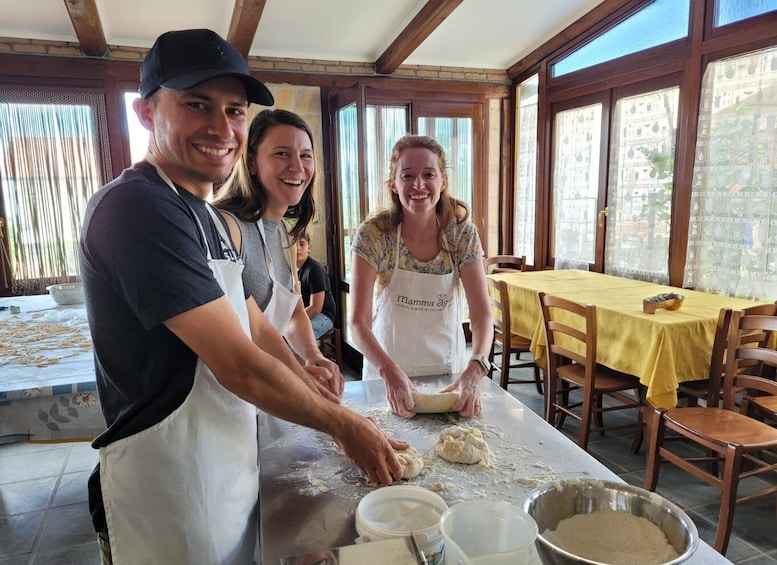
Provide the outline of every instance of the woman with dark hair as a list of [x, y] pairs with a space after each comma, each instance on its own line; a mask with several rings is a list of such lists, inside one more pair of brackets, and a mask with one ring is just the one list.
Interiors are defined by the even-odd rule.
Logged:
[[[341, 395], [344, 383], [339, 367], [323, 355], [317, 345], [310, 321], [296, 287], [296, 253], [292, 254], [290, 240], [304, 233], [315, 213], [315, 202], [312, 194], [316, 167], [311, 130], [301, 117], [289, 111], [276, 109], [262, 111], [254, 118], [249, 129], [247, 150], [224, 185], [219, 190], [214, 203], [224, 214], [234, 243], [245, 266], [242, 277], [246, 292], [252, 296], [274, 327], [283, 335], [309, 371], [325, 386], [337, 395]], [[290, 232], [284, 219], [296, 219]]]
[[[472, 416], [480, 412], [480, 381], [489, 371], [488, 357], [493, 338], [493, 328], [484, 269], [482, 265], [483, 251], [476, 227], [468, 220], [469, 212], [466, 204], [450, 195], [444, 150], [436, 140], [427, 136], [405, 135], [397, 141], [392, 151], [388, 187], [391, 193], [392, 208], [379, 211], [359, 227], [352, 244], [353, 257], [350, 290], [351, 305], [349, 318], [351, 335], [365, 357], [363, 379], [384, 378], [391, 410], [405, 417], [412, 417], [414, 404], [411, 394], [415, 389], [409, 377], [450, 373], [459, 375], [455, 382], [442, 392], [458, 390], [461, 396], [452, 409], [464, 416]], [[472, 335], [472, 357], [466, 357], [460, 287], [464, 289], [469, 310]], [[373, 313], [373, 295], [377, 284], [377, 299]]]

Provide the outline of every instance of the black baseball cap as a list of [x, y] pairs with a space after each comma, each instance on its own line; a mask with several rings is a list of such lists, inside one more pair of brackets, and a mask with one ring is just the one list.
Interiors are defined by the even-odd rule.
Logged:
[[184, 90], [211, 79], [223, 76], [231, 76], [240, 80], [246, 88], [248, 102], [271, 106], [275, 103], [271, 93], [263, 83], [250, 75], [246, 61], [236, 49], [216, 33], [208, 29], [192, 29], [167, 32], [158, 37], [141, 64], [140, 75], [140, 95], [146, 99], [161, 87], [177, 90]]

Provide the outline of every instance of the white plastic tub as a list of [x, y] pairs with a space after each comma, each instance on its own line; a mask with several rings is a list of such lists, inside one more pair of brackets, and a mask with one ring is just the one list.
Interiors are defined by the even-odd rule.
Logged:
[[84, 294], [83, 283], [70, 283], [56, 284], [48, 286], [47, 289], [53, 300], [59, 305], [68, 305], [85, 303]]
[[365, 496], [357, 506], [355, 520], [357, 531], [364, 541], [373, 541], [413, 535], [418, 547], [424, 554], [429, 565], [441, 565], [443, 556], [444, 542], [439, 526], [440, 518], [448, 507], [445, 501], [437, 494], [427, 489], [410, 485], [395, 485], [378, 489]]

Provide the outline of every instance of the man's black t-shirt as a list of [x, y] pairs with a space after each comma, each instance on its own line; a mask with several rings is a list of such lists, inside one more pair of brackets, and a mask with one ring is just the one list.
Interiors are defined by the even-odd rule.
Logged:
[[180, 188], [176, 194], [159, 176], [153, 166], [142, 162], [125, 171], [91, 198], [86, 211], [80, 244], [82, 277], [85, 287], [86, 305], [94, 347], [97, 386], [108, 429], [94, 440], [93, 447], [100, 447], [143, 430], [161, 421], [184, 402], [192, 387], [197, 356], [161, 322], [221, 297], [223, 293], [207, 263], [207, 249], [194, 214], [202, 225], [214, 258], [228, 258], [204, 201]]

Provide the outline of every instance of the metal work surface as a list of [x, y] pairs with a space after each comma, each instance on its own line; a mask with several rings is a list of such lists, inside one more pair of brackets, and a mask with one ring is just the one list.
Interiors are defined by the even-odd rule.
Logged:
[[[589, 478], [619, 480], [616, 475], [492, 381], [484, 378], [482, 386], [483, 412], [475, 418], [464, 419], [455, 414], [417, 415], [409, 420], [390, 413], [382, 380], [346, 382], [343, 405], [376, 421], [388, 434], [407, 441], [424, 455], [425, 466], [420, 475], [408, 483], [435, 491], [450, 505], [462, 500], [483, 499], [503, 500], [519, 506], [530, 491], [540, 484], [562, 478]], [[352, 544], [358, 536], [355, 527], [355, 509], [362, 497], [378, 487], [366, 483], [364, 477], [328, 435], [260, 413], [260, 516], [263, 565], [277, 564], [283, 556]], [[494, 455], [488, 464], [462, 465], [447, 462], [434, 454], [434, 445], [441, 431], [454, 424], [479, 429]], [[703, 542], [688, 563], [730, 563]], [[453, 380], [450, 376], [413, 379], [420, 392], [437, 392]]]

